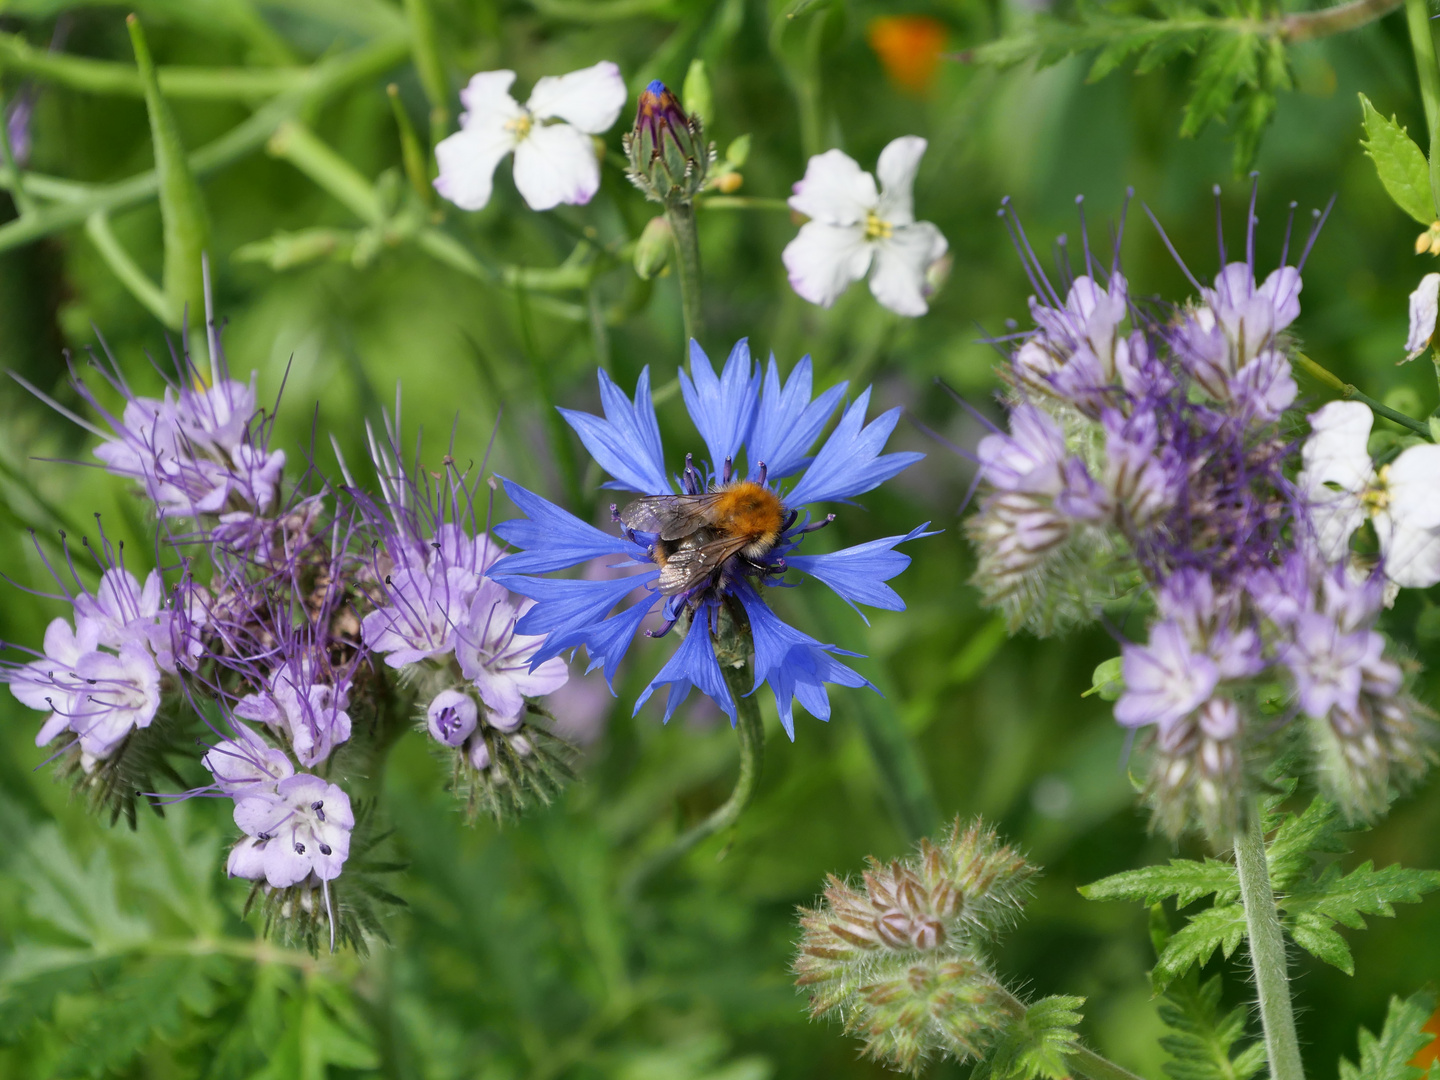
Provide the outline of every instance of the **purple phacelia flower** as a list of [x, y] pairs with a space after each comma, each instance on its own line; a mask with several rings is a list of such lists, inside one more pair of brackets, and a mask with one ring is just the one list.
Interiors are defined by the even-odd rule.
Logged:
[[237, 798], [234, 813], [235, 823], [246, 835], [232, 851], [226, 866], [229, 876], [265, 881], [270, 887], [283, 888], [304, 882], [312, 876], [325, 883], [338, 877], [349, 854], [354, 818], [349, 798], [340, 787], [313, 775], [300, 773], [281, 779], [272, 790], [252, 791]]

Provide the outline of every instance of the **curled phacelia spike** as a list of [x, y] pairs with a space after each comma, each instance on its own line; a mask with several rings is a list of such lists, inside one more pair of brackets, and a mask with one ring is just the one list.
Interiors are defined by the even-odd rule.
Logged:
[[899, 1069], [914, 1072], [925, 1060], [942, 1055], [963, 1062], [981, 1059], [1026, 1010], [990, 970], [982, 945], [1012, 922], [1028, 895], [1035, 868], [983, 823], [957, 821], [939, 845], [923, 839], [917, 855], [885, 864], [873, 859], [858, 883], [830, 876], [820, 905], [801, 911], [802, 934], [794, 967], [798, 987], [809, 994], [811, 1018], [833, 1017], [865, 1042], [866, 1054]]

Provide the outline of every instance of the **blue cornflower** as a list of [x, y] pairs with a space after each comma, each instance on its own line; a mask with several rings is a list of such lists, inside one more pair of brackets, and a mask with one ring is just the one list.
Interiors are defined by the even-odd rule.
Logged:
[[[869, 388], [845, 407], [835, 428], [813, 456], [809, 453], [846, 393], [844, 382], [813, 398], [811, 360], [805, 356], [783, 384], [772, 356], [763, 377], [744, 339], [736, 345], [718, 378], [703, 350], [691, 342], [691, 373], [679, 372], [683, 398], [710, 456], [699, 465], [689, 453], [678, 476], [668, 475], [646, 367], [630, 400], [602, 369], [598, 374], [604, 416], [560, 410], [611, 480], [603, 486], [638, 492], [642, 497], [611, 511], [618, 532], [604, 532], [507, 479], [506, 491], [526, 516], [496, 526], [495, 535], [521, 550], [497, 562], [490, 576], [536, 602], [516, 627], [521, 634], [546, 635], [534, 665], [582, 644], [609, 682], [645, 617], [659, 606], [666, 625], [657, 638], [680, 622], [685, 639], [636, 702], [636, 712], [659, 686], [668, 686], [666, 721], [695, 686], [708, 695], [736, 722], [736, 705], [716, 655], [714, 636], [724, 612], [753, 642], [754, 691], [767, 682], [774, 693], [782, 725], [793, 740], [793, 699], [823, 721], [831, 713], [824, 683], [856, 687], [871, 685], [838, 658], [857, 654], [817, 640], [787, 624], [764, 602], [763, 589], [780, 584], [791, 569], [821, 580], [849, 603], [903, 611], [903, 600], [886, 583], [910, 563], [895, 545], [926, 534], [924, 528], [825, 554], [795, 555], [806, 534], [832, 522], [833, 513], [813, 520], [807, 504], [849, 502], [924, 457], [921, 453], [880, 453], [899, 419], [898, 407], [865, 424]], [[540, 577], [607, 556], [613, 568], [643, 567], [639, 573], [601, 579]]]

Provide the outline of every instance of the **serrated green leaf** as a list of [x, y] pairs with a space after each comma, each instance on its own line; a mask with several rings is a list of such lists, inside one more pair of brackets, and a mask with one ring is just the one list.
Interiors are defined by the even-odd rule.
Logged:
[[1219, 1010], [1223, 984], [1219, 975], [1202, 982], [1192, 973], [1174, 983], [1157, 1005], [1157, 1011], [1162, 1021], [1172, 1032], [1158, 1040], [1170, 1058], [1162, 1068], [1174, 1080], [1251, 1080], [1265, 1065], [1263, 1042], [1253, 1042], [1235, 1054], [1235, 1045], [1244, 1037], [1248, 1010], [1242, 1005], [1222, 1015]]
[[1286, 927], [1296, 944], [1317, 958], [1352, 976], [1354, 972], [1353, 957], [1347, 943], [1333, 927], [1332, 921], [1314, 912], [1306, 912], [1286, 921]]
[[1273, 839], [1267, 846], [1267, 861], [1272, 887], [1277, 893], [1289, 892], [1308, 875], [1317, 854], [1347, 852], [1348, 848], [1341, 837], [1345, 827], [1337, 806], [1327, 800], [1317, 797], [1298, 815], [1286, 814], [1280, 820]]
[[996, 1043], [987, 1061], [975, 1070], [976, 1080], [1034, 1080], [1037, 1076], [1049, 1080], [1061, 1080], [1071, 1072], [1065, 1058], [1078, 1047], [1078, 1036], [1074, 1029], [1083, 1018], [1079, 1010], [1084, 1003], [1083, 997], [1053, 996], [1041, 999], [1029, 1005], [1023, 1018], [1008, 1026]]
[[1397, 997], [1392, 997], [1381, 1034], [1378, 1039], [1363, 1027], [1358, 1034], [1359, 1066], [1354, 1065], [1343, 1057], [1339, 1064], [1339, 1080], [1416, 1080], [1425, 1075], [1426, 1070], [1409, 1064], [1415, 1055], [1433, 1039], [1433, 1034], [1422, 1029], [1435, 1007], [1434, 994], [1420, 992], [1403, 1001]]
[[1210, 120], [1225, 120], [1242, 87], [1254, 87], [1258, 84], [1260, 53], [1263, 42], [1259, 34], [1248, 33], [1214, 34], [1202, 49], [1197, 60], [1191, 96], [1184, 111], [1180, 132], [1183, 137], [1195, 137]]
[[1082, 896], [1095, 901], [1133, 901], [1149, 905], [1173, 897], [1178, 907], [1183, 907], [1207, 895], [1215, 894], [1219, 903], [1226, 903], [1238, 897], [1238, 876], [1233, 865], [1207, 858], [1202, 862], [1173, 858], [1168, 865], [1149, 867], [1113, 875], [1079, 889]]
[[1193, 966], [1206, 963], [1216, 950], [1220, 949], [1226, 958], [1230, 957], [1246, 934], [1246, 926], [1243, 908], [1238, 903], [1225, 903], [1199, 912], [1190, 917], [1186, 925], [1171, 937], [1152, 972], [1152, 977], [1157, 988], [1163, 989]]
[[1363, 92], [1359, 96], [1362, 109], [1363, 123], [1368, 141], [1362, 140], [1361, 145], [1374, 162], [1381, 182], [1396, 205], [1422, 225], [1428, 226], [1439, 216], [1431, 194], [1428, 163], [1422, 150], [1408, 135], [1406, 129], [1393, 118], [1387, 119], [1375, 109]]

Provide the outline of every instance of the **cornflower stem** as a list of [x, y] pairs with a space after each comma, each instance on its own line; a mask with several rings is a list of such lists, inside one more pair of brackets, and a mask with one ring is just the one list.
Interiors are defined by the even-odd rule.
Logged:
[[1437, 62], [1433, 33], [1431, 27], [1427, 0], [1405, 0], [1406, 17], [1417, 68], [1417, 73], [1429, 136], [1429, 148], [1430, 180], [1433, 203], [1440, 210], [1440, 142], [1440, 67]]
[[[1077, 1045], [1074, 1049], [1065, 1054], [1065, 1060], [1072, 1074], [1091, 1080], [1142, 1080], [1142, 1078], [1087, 1048]], [[1017, 1020], [1022, 1019], [1028, 1010], [1028, 1006], [1016, 996], [1001, 987], [1000, 994], [1005, 1006]]]
[[1271, 1080], [1304, 1080], [1304, 1071], [1299, 1049], [1292, 1004], [1283, 932], [1269, 877], [1264, 838], [1258, 807], [1251, 805], [1243, 830], [1235, 835], [1234, 844], [1241, 899], [1246, 917], [1249, 945]]
[[672, 229], [676, 251], [676, 266], [681, 290], [682, 312], [687, 340], [699, 340], [703, 333], [703, 318], [701, 304], [701, 264], [693, 203], [678, 202], [665, 208], [666, 217]]
[[622, 903], [633, 901], [645, 883], [656, 874], [678, 860], [703, 841], [733, 825], [752, 801], [757, 790], [763, 766], [764, 729], [755, 695], [745, 696], [750, 689], [752, 667], [748, 661], [739, 666], [722, 663], [726, 681], [737, 707], [738, 719], [736, 729], [739, 742], [739, 773], [735, 787], [727, 800], [702, 821], [676, 837], [668, 846], [646, 859], [627, 878], [621, 888]]
[[1430, 430], [1427, 424], [1397, 411], [1370, 397], [1351, 384], [1346, 383], [1327, 369], [1303, 354], [1295, 354], [1300, 369], [1330, 388], [1340, 393], [1342, 397], [1364, 403], [1375, 413], [1397, 424], [1429, 438]]

